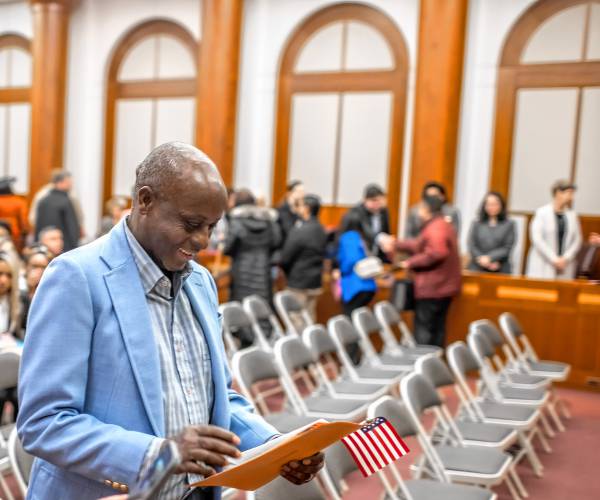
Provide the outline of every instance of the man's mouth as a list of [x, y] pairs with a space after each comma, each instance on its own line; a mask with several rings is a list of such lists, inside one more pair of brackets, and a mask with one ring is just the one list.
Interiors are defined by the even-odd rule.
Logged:
[[181, 248], [179, 248], [178, 251], [185, 259], [190, 260], [194, 258], [194, 254], [185, 250], [184, 250]]

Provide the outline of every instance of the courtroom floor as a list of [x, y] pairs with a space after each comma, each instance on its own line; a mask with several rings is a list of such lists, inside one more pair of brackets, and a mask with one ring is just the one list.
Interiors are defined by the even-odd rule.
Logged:
[[[549, 442], [553, 449], [553, 454], [547, 454], [538, 448], [539, 455], [545, 468], [543, 479], [536, 477], [528, 463], [522, 462], [518, 467], [518, 471], [529, 493], [529, 500], [591, 500], [600, 498], [600, 394], [561, 388], [557, 393], [569, 403], [573, 418], [567, 422], [567, 431], [559, 434]], [[383, 498], [383, 489], [377, 477], [364, 478], [357, 472], [346, 478], [349, 489], [344, 495], [343, 500], [377, 500]], [[511, 498], [506, 488], [502, 486], [494, 488], [499, 500], [510, 500]], [[410, 459], [400, 465], [404, 478], [408, 478], [407, 466], [415, 459], [409, 454]], [[9, 475], [6, 481], [11, 485], [15, 499], [20, 499], [15, 483]], [[408, 438], [407, 445], [416, 452], [419, 448], [414, 439]], [[454, 401], [446, 400], [452, 408]], [[238, 500], [244, 499], [245, 495], [239, 495]]]

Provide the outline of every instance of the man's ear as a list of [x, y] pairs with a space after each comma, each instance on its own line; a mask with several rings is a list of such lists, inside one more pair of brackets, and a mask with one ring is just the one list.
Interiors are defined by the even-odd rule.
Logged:
[[139, 213], [146, 215], [152, 208], [156, 200], [156, 196], [151, 187], [147, 186], [143, 186], [137, 191], [136, 196]]

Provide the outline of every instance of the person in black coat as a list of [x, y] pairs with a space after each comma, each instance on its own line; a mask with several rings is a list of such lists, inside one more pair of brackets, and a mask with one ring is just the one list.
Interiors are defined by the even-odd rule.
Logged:
[[482, 203], [478, 219], [472, 223], [468, 238], [468, 246], [471, 259], [467, 269], [482, 272], [493, 272], [509, 274], [511, 270], [510, 256], [515, 243], [516, 233], [514, 222], [507, 218], [505, 201], [498, 192], [490, 192], [485, 197]]
[[369, 251], [385, 259], [385, 255], [381, 253], [377, 245], [377, 239], [380, 234], [390, 234], [389, 212], [386, 206], [386, 194], [380, 186], [374, 184], [370, 184], [365, 187], [363, 201], [349, 210], [344, 219], [350, 217], [359, 219], [361, 223], [363, 237]]
[[40, 232], [46, 227], [51, 226], [58, 228], [62, 231], [64, 242], [64, 251], [68, 251], [77, 247], [81, 235], [81, 231], [77, 215], [71, 199], [69, 197], [69, 192], [72, 186], [72, 179], [70, 173], [63, 171], [59, 171], [52, 178], [53, 187], [47, 195], [41, 199], [37, 206], [36, 217], [36, 228], [35, 239], [38, 240]]
[[278, 220], [282, 235], [282, 244], [285, 243], [287, 236], [296, 223], [301, 218], [298, 211], [304, 197], [304, 186], [302, 182], [297, 180], [293, 180], [287, 186], [285, 199], [282, 204], [277, 207], [278, 216]]
[[323, 265], [328, 239], [328, 235], [318, 219], [321, 204], [319, 198], [315, 195], [306, 195], [299, 209], [301, 219], [290, 231], [281, 252], [280, 264], [286, 275], [288, 288], [295, 293], [308, 310], [312, 317], [316, 321], [316, 302], [322, 291], [322, 281]]
[[272, 287], [271, 260], [273, 252], [277, 249], [281, 242], [281, 234], [277, 219], [277, 212], [272, 209], [256, 206], [255, 198], [249, 190], [241, 190], [236, 193], [236, 206], [229, 214], [229, 225], [224, 246], [224, 254], [232, 257], [230, 300], [238, 302], [251, 295], [256, 294], [272, 303]]

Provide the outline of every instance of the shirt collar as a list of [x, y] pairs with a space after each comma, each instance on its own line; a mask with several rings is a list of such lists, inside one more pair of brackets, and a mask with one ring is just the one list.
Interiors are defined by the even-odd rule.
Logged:
[[139, 272], [145, 294], [147, 295], [154, 290], [167, 298], [171, 298], [171, 287], [175, 286], [175, 292], [173, 295], [177, 294], [192, 271], [191, 265], [187, 263], [183, 271], [173, 273], [173, 284], [166, 276], [137, 240], [129, 228], [127, 218], [124, 224], [126, 236], [129, 245]]

